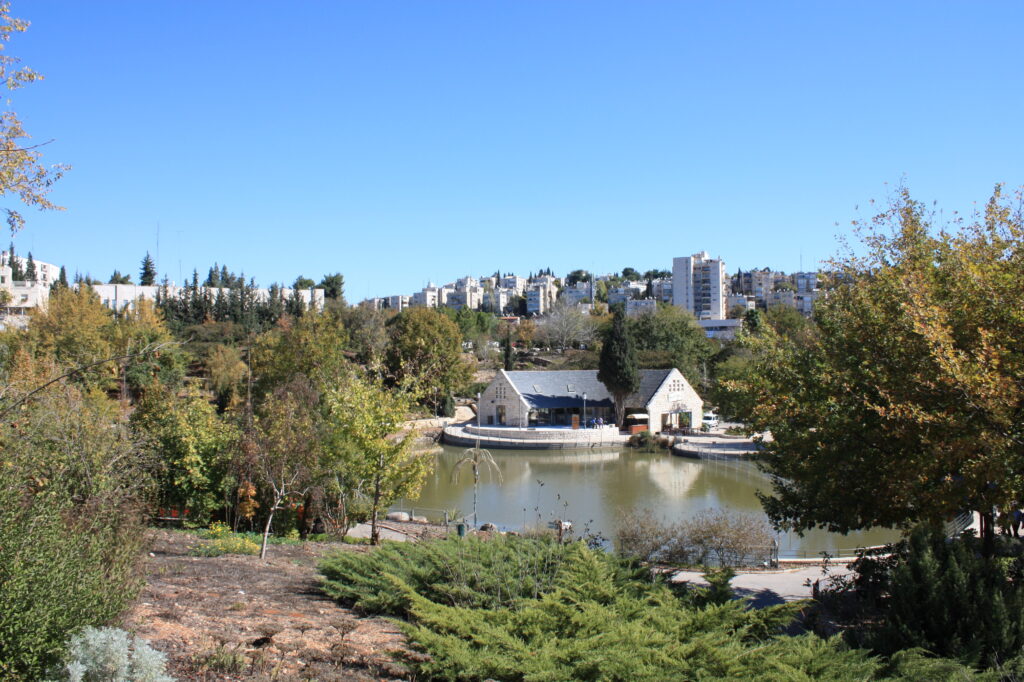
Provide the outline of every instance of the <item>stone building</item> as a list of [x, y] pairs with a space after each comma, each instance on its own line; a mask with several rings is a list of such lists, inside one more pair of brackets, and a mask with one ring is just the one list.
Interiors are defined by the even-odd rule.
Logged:
[[[606, 423], [613, 423], [615, 416], [613, 399], [607, 389], [597, 378], [597, 370], [541, 371], [507, 371], [501, 370], [482, 393], [478, 409], [481, 426], [540, 427], [566, 427], [572, 425], [574, 416], [579, 416], [579, 425], [586, 425], [591, 419], [600, 417]], [[627, 399], [625, 413], [628, 421], [639, 423], [647, 422], [652, 432], [656, 433], [668, 428], [698, 428], [702, 420], [703, 401], [677, 369], [640, 369], [641, 383], [639, 390]]]

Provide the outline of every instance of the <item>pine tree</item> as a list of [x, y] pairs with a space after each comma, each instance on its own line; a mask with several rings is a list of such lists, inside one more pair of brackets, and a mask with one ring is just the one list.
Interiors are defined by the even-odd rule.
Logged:
[[335, 274], [325, 275], [318, 286], [324, 289], [324, 294], [325, 298], [337, 301], [343, 306], [345, 302], [344, 293], [344, 276], [340, 273], [333, 273]]
[[37, 278], [37, 272], [33, 257], [31, 252], [29, 252], [27, 259], [24, 276], [25, 281], [35, 282]]
[[148, 251], [141, 264], [140, 277], [140, 284], [143, 286], [151, 286], [155, 284], [157, 274], [156, 271], [155, 265]]
[[286, 313], [294, 317], [301, 317], [307, 308], [299, 289], [293, 287], [291, 294], [286, 303]]
[[204, 286], [212, 288], [217, 288], [221, 286], [220, 281], [220, 273], [218, 265], [215, 263], [210, 269], [206, 280]]
[[621, 427], [624, 420], [625, 400], [639, 389], [640, 381], [636, 349], [625, 323], [624, 313], [620, 309], [615, 312], [612, 325], [602, 348], [599, 363], [598, 380], [604, 384], [614, 398], [617, 423]]

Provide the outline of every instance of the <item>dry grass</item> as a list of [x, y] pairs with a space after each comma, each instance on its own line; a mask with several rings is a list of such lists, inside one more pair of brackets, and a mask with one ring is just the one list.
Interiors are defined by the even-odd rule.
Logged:
[[378, 618], [360, 618], [320, 594], [315, 566], [323, 553], [341, 548], [350, 551], [367, 551], [366, 547], [316, 543], [271, 546], [266, 563], [251, 556], [196, 557], [188, 553], [203, 540], [182, 532], [157, 531], [147, 567], [147, 586], [127, 618], [127, 626], [169, 656], [169, 670], [178, 680], [391, 680], [408, 678], [405, 668], [393, 662], [387, 652], [405, 647], [404, 637], [388, 622]]

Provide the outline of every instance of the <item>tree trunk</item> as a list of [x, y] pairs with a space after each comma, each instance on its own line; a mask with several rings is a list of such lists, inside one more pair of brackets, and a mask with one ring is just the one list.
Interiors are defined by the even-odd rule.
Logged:
[[473, 510], [474, 526], [479, 526], [479, 521], [477, 511], [477, 503], [478, 483], [479, 479], [478, 470], [474, 462], [474, 479], [473, 502]]
[[379, 538], [378, 515], [380, 496], [380, 475], [378, 474], [375, 478], [373, 499], [371, 517], [371, 536], [370, 540], [372, 545], [379, 545]]
[[268, 538], [274, 513], [280, 502], [282, 496], [275, 495], [275, 500], [269, 512], [265, 525], [262, 540], [260, 555], [260, 560], [265, 560]]
[[995, 549], [995, 538], [994, 515], [991, 511], [980, 513], [982, 544], [982, 556], [988, 559], [994, 555]]
[[300, 539], [305, 540], [308, 538], [313, 522], [314, 514], [312, 513], [313, 505], [313, 494], [308, 491], [304, 497], [302, 509], [303, 513], [299, 526]]

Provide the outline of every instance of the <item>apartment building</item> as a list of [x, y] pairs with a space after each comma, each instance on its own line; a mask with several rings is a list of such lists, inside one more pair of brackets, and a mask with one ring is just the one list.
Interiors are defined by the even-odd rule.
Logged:
[[630, 299], [625, 302], [625, 312], [627, 316], [637, 316], [648, 312], [653, 313], [657, 311], [657, 307], [658, 301], [654, 299]]
[[526, 278], [520, 277], [513, 275], [509, 275], [502, 278], [500, 284], [502, 288], [510, 291], [514, 295], [518, 295], [520, 296], [524, 294], [528, 285]]
[[673, 287], [671, 279], [656, 279], [651, 281], [651, 296], [660, 302], [669, 303], [673, 303]]
[[527, 314], [543, 315], [548, 312], [554, 302], [557, 295], [557, 288], [552, 284], [548, 284], [544, 282], [540, 282], [532, 285], [526, 292], [527, 306]]
[[699, 320], [721, 320], [726, 318], [726, 307], [727, 293], [725, 265], [721, 259], [711, 259], [707, 252], [702, 251], [691, 256], [673, 258], [673, 304], [689, 311]]
[[808, 293], [818, 291], [820, 282], [820, 276], [818, 272], [798, 272], [793, 275], [793, 280], [797, 293]]
[[393, 295], [385, 298], [385, 307], [389, 309], [395, 310], [400, 312], [410, 307], [410, 297], [407, 295]]
[[573, 305], [584, 302], [593, 302], [593, 288], [591, 282], [576, 282], [573, 286], [564, 288], [560, 291], [559, 298], [566, 300], [568, 303]]
[[[50, 285], [41, 281], [13, 281], [12, 276], [12, 270], [5, 260], [0, 267], [0, 290], [3, 294], [5, 300], [0, 307], [0, 330], [10, 327], [17, 328], [23, 328], [27, 325], [29, 312], [35, 308], [45, 308], [49, 299]], [[39, 271], [37, 263], [37, 275]], [[57, 271], [59, 277], [59, 267]]]
[[[33, 259], [36, 275], [35, 283], [43, 285], [49, 286], [59, 279], [60, 266], [40, 261]], [[0, 254], [0, 267], [10, 267], [10, 253], [3, 250]], [[26, 269], [28, 261], [27, 258], [15, 255], [15, 257], [21, 267], [22, 271]], [[10, 281], [10, 274], [7, 272], [7, 281]]]

